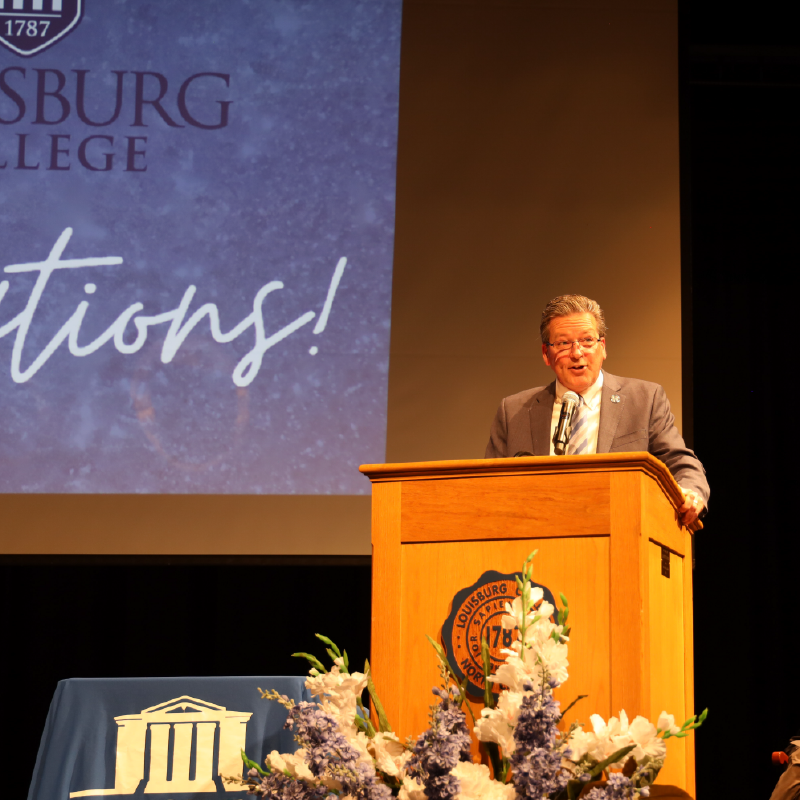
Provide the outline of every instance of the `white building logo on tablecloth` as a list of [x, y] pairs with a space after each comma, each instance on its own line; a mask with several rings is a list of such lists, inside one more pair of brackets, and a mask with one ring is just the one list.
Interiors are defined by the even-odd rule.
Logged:
[[[92, 789], [70, 792], [69, 798], [133, 794], [143, 779], [147, 778], [144, 794], [191, 792], [219, 792], [214, 779], [217, 775], [234, 776], [242, 774], [241, 752], [246, 746], [246, 725], [253, 713], [230, 711], [221, 706], [187, 696], [183, 696], [143, 710], [140, 714], [118, 716], [114, 718], [119, 727], [116, 754], [115, 783], [113, 789]], [[242, 786], [223, 784], [225, 791], [242, 791]], [[215, 764], [215, 742], [218, 738], [218, 757]], [[149, 774], [145, 777], [145, 766], [149, 756]], [[194, 755], [193, 777], [190, 771]]]

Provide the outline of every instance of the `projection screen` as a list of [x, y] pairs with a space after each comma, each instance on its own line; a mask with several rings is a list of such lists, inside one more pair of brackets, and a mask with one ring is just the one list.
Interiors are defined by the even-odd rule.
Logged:
[[[329, 0], [325, 3], [180, 2], [124, 3], [5, 2], [6, 53], [15, 47], [21, 56], [0, 72], [0, 117], [5, 125], [1, 199], [4, 209], [0, 402], [5, 410], [4, 448], [16, 466], [0, 476], [4, 492], [271, 494], [357, 494], [367, 491], [355, 470], [360, 462], [383, 459], [385, 444], [398, 95], [400, 3]], [[38, 53], [48, 24], [72, 12], [77, 18], [73, 29]]]

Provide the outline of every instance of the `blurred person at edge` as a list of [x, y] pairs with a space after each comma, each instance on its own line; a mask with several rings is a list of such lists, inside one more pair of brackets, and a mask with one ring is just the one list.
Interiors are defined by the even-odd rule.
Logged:
[[800, 796], [800, 732], [792, 737], [789, 744], [784, 751], [773, 753], [773, 763], [781, 763], [786, 764], [786, 768], [779, 780], [769, 800], [798, 800]]
[[647, 451], [662, 461], [668, 468], [683, 492], [685, 502], [678, 510], [683, 525], [689, 525], [706, 511], [710, 491], [703, 466], [693, 451], [688, 448], [676, 427], [664, 389], [656, 383], [615, 376], [601, 369], [606, 356], [606, 326], [602, 310], [597, 302], [581, 295], [562, 295], [551, 300], [543, 310], [540, 327], [543, 361], [555, 374], [555, 380], [546, 386], [529, 389], [503, 399], [492, 424], [485, 458], [504, 458], [520, 454], [541, 456], [554, 455], [554, 437], [565, 392], [571, 391], [582, 397], [578, 413], [586, 416], [582, 423], [586, 431], [567, 447], [567, 454], [578, 454]]

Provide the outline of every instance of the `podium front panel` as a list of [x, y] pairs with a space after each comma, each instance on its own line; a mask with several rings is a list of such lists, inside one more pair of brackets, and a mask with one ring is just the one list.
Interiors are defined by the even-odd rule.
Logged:
[[[586, 537], [569, 539], [470, 541], [404, 545], [401, 552], [402, 579], [399, 628], [399, 641], [402, 652], [402, 668], [393, 673], [401, 686], [399, 714], [393, 722], [402, 737], [420, 734], [427, 726], [427, 706], [435, 702], [430, 688], [439, 684], [438, 659], [425, 634], [438, 640], [444, 622], [451, 610], [451, 601], [458, 591], [473, 584], [489, 568], [505, 574], [518, 572], [529, 553], [538, 547], [539, 551], [534, 561], [534, 581], [546, 586], [557, 596], [562, 591], [570, 602], [570, 621], [574, 635], [569, 645], [569, 678], [555, 694], [565, 708], [579, 694], [589, 694], [589, 699], [577, 704], [564, 718], [567, 725], [575, 718], [587, 722], [590, 712], [608, 716], [610, 708], [609, 671], [610, 667], [608, 594], [609, 537]], [[476, 698], [477, 714], [482, 706], [481, 698]]]
[[[374, 679], [393, 728], [402, 737], [419, 735], [427, 726], [432, 687], [439, 684], [437, 660], [426, 634], [439, 641], [455, 594], [475, 584], [484, 572], [517, 573], [530, 552], [538, 548], [532, 579], [557, 595], [564, 592], [570, 604], [569, 678], [555, 694], [565, 708], [577, 695], [589, 695], [566, 714], [565, 726], [577, 719], [587, 725], [593, 712], [607, 719], [624, 709], [631, 720], [640, 713], [655, 722], [662, 709], [674, 714], [679, 724], [694, 713], [693, 678], [691, 533], [681, 528], [675, 511], [683, 496], [663, 464], [645, 452], [556, 458], [535, 457], [515, 459], [371, 466], [362, 468], [373, 480], [373, 601], [372, 662]], [[668, 758], [658, 782], [674, 784], [694, 794], [694, 746], [692, 738], [667, 740]]]

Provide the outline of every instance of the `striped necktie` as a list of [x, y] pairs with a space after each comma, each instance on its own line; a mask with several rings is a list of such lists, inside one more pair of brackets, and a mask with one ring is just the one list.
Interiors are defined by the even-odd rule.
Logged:
[[589, 411], [583, 396], [579, 395], [580, 401], [576, 414], [576, 418], [572, 426], [568, 450], [568, 455], [579, 455], [586, 451], [588, 444], [588, 431], [589, 427], [588, 422]]

